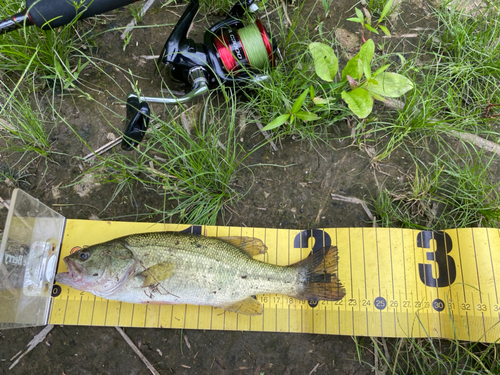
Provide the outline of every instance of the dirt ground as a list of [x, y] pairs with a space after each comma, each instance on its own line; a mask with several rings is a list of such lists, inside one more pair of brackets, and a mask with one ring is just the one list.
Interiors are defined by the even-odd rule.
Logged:
[[[370, 161], [370, 150], [353, 146], [348, 139], [330, 141], [333, 148], [320, 145], [312, 149], [309, 143], [285, 139], [278, 146], [278, 152], [266, 147], [253, 154], [247, 164], [289, 165], [285, 167], [257, 167], [238, 175], [234, 185], [246, 196], [232, 209], [237, 212], [218, 224], [238, 226], [305, 229], [319, 227], [349, 227], [372, 226], [361, 205], [332, 200], [331, 193], [368, 200], [376, 195], [379, 185], [392, 186], [403, 183], [407, 166], [403, 155], [393, 154], [389, 160], [373, 168]], [[374, 360], [373, 353], [361, 351], [364, 363], [359, 363], [354, 340], [350, 337], [298, 334], [231, 332], [126, 328], [126, 332], [160, 374], [309, 374], [314, 368], [316, 374], [370, 374]], [[44, 341], [9, 371], [10, 358], [23, 348], [42, 327], [0, 331], [0, 374], [147, 374], [151, 373], [114, 328], [71, 326], [56, 326]], [[67, 187], [80, 172], [79, 163], [74, 157], [87, 155], [90, 151], [71, 130], [60, 123], [52, 135], [53, 148], [62, 153], [54, 155], [54, 161], [38, 161], [13, 183], [0, 180], [0, 198], [9, 199], [14, 187], [18, 186], [68, 218], [87, 219], [99, 214], [102, 219], [129, 215], [128, 220], [133, 221], [135, 215], [146, 211], [145, 205], [160, 206], [162, 198], [137, 187], [133, 201], [123, 193], [101, 214], [114, 192], [115, 185], [94, 185], [82, 197], [74, 187]], [[143, 77], [138, 83], [146, 95], [157, 95], [158, 86], [152, 77], [153, 63], [139, 56], [159, 53], [171, 30], [171, 26], [135, 30], [127, 49], [123, 52], [123, 42], [116, 30], [99, 37], [95, 55]], [[90, 146], [96, 148], [107, 142], [113, 126], [122, 128], [121, 117], [102, 112], [82, 97], [64, 98], [60, 112]], [[406, 0], [392, 17], [391, 31], [401, 50], [410, 49], [417, 33], [428, 26], [428, 12], [421, 0]], [[116, 84], [92, 71], [84, 73], [91, 87], [100, 87], [102, 92], [90, 91], [95, 99], [118, 113], [124, 112], [123, 106], [116, 98], [124, 99], [130, 88], [126, 75], [105, 63], [102, 67], [115, 80]], [[355, 24], [343, 20], [354, 15], [354, 1], [333, 0], [326, 26], [333, 29], [340, 22], [337, 34], [341, 43], [359, 43], [359, 32]], [[183, 5], [152, 10], [145, 16], [144, 24], [174, 24], [183, 10]], [[98, 31], [127, 24], [131, 18], [127, 10], [113, 12], [106, 24], [97, 27]], [[24, 160], [15, 164], [20, 155], [1, 155], [0, 168], [15, 174]], [[351, 131], [349, 124], [343, 122], [331, 125], [332, 135], [347, 136]], [[189, 37], [200, 40], [203, 29], [202, 20]], [[8, 210], [0, 207], [0, 228], [4, 227]], [[248, 138], [256, 131], [248, 129]]]

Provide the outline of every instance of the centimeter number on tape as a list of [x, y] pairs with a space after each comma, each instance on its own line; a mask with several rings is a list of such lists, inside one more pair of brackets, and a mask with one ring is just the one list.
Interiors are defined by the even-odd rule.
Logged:
[[264, 305], [263, 316], [250, 317], [207, 306], [175, 305], [136, 305], [107, 300], [61, 285], [55, 285], [49, 319], [50, 324], [62, 324], [206, 329], [312, 333], [388, 337], [438, 337], [473, 341], [494, 342], [500, 337], [500, 304], [496, 281], [500, 271], [500, 230], [487, 228], [457, 229], [435, 232], [404, 229], [369, 228], [343, 228], [300, 230], [236, 227], [192, 226], [165, 224], [133, 223], [68, 220], [65, 232], [58, 272], [65, 272], [65, 266], [62, 260], [76, 246], [90, 245], [128, 234], [153, 231], [184, 231], [211, 236], [251, 236], [262, 239], [268, 247], [268, 253], [256, 259], [280, 265], [292, 264], [306, 257], [312, 249], [333, 245], [337, 246], [339, 255], [338, 277], [346, 289], [346, 295], [341, 301], [301, 301], [287, 296], [271, 294], [256, 296]]

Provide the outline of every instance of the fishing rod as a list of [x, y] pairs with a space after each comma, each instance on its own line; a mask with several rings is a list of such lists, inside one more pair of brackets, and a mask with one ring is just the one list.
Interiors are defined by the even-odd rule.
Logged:
[[0, 20], [0, 35], [23, 27], [24, 25], [29, 26], [34, 25], [44, 30], [54, 28], [68, 24], [77, 18], [82, 19], [113, 10], [127, 5], [137, 0], [82, 0], [77, 6], [75, 2], [66, 0], [26, 0], [26, 8], [22, 11], [3, 20]]

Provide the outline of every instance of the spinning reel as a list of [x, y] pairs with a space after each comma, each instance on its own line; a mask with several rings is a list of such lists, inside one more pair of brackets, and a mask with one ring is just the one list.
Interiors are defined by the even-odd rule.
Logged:
[[209, 90], [226, 83], [239, 85], [246, 82], [267, 80], [269, 76], [260, 74], [255, 70], [275, 65], [274, 54], [277, 48], [272, 42], [270, 36], [258, 18], [253, 24], [245, 26], [241, 20], [246, 11], [255, 12], [258, 8], [253, 0], [241, 0], [231, 9], [227, 18], [217, 23], [205, 31], [203, 43], [196, 43], [191, 39], [187, 39], [187, 33], [198, 10], [199, 4], [198, 0], [191, 0], [165, 44], [157, 64], [166, 70], [167, 77], [173, 81], [183, 83], [188, 89], [186, 95], [175, 97], [155, 97], [139, 96], [134, 93], [130, 93], [127, 98], [127, 125], [122, 143], [122, 149], [129, 150], [136, 146], [143, 138], [148, 126], [150, 111], [148, 103], [182, 104], [207, 94]]

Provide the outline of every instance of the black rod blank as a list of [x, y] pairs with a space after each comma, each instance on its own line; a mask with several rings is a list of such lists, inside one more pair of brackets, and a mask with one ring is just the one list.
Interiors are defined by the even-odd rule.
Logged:
[[77, 18], [82, 19], [113, 10], [127, 5], [137, 0], [82, 0], [77, 7], [72, 0], [26, 0], [26, 10], [17, 14], [0, 21], [0, 34], [6, 33], [12, 31], [25, 25], [35, 25], [40, 28], [45, 29], [54, 28], [68, 24]]

